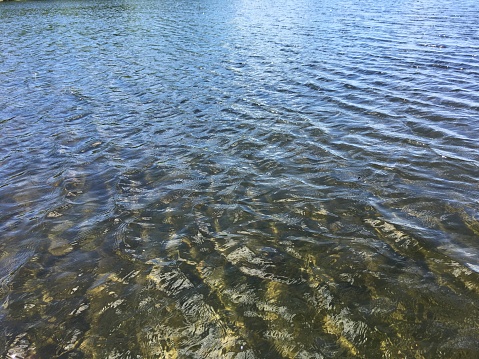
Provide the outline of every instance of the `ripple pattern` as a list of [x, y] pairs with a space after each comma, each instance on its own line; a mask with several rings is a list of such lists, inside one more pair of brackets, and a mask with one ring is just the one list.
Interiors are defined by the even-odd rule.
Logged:
[[0, 3], [0, 106], [0, 324], [4, 334], [0, 339], [0, 356], [8, 358], [308, 358], [472, 358], [478, 356], [479, 293], [479, 61], [479, 3], [472, 1], [313, 1], [309, 0], [147, 1], [116, 1], [94, 3], [76, 1]]

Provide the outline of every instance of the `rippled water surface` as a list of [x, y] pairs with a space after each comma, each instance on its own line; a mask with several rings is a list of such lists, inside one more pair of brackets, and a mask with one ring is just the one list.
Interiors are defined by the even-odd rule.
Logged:
[[479, 358], [479, 3], [475, 0], [399, 0], [395, 1], [351, 0], [194, 0], [35, 1], [0, 2], [0, 357], [13, 358]]

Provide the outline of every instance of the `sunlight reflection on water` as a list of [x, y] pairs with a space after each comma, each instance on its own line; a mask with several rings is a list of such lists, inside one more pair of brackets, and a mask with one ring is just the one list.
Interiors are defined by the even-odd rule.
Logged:
[[431, 2], [285, 1], [167, 2], [4, 2], [0, 7], [1, 52], [0, 65], [0, 232], [0, 322], [5, 334], [0, 340], [0, 354], [5, 357], [108, 358], [278, 358], [415, 357], [453, 358], [478, 356], [479, 284], [478, 240], [478, 105], [477, 22], [478, 4], [470, 0], [458, 5], [447, 0]]

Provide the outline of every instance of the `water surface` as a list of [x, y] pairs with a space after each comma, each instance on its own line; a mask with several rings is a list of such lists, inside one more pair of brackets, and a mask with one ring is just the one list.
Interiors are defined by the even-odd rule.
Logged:
[[479, 131], [479, 4], [475, 1], [270, 0], [116, 1], [45, 1], [5, 2], [0, 4], [0, 323], [0, 356], [12, 358], [479, 358]]

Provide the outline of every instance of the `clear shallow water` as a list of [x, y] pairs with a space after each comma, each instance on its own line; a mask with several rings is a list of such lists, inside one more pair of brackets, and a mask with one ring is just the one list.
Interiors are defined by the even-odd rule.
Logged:
[[3, 357], [63, 358], [472, 358], [479, 357], [479, 142], [479, 7], [476, 1], [256, 1], [84, 1], [0, 3], [0, 328], [0, 352]]

